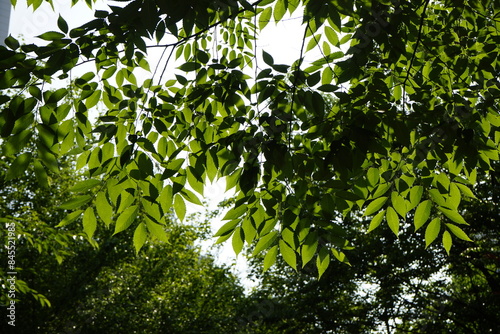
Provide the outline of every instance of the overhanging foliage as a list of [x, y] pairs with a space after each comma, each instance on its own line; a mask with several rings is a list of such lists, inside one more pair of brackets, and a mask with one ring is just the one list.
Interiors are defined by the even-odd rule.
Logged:
[[[225, 177], [229, 188], [236, 189], [235, 205], [224, 218], [227, 222], [217, 234], [220, 242], [231, 238], [236, 253], [247, 243], [253, 245], [256, 253], [266, 251], [265, 267], [271, 265], [279, 254], [295, 269], [314, 259], [321, 276], [333, 257], [348, 263], [344, 250], [350, 248], [341, 219], [359, 211], [373, 218], [367, 230], [373, 230], [385, 221], [397, 237], [401, 226], [413, 223], [416, 230], [424, 228], [426, 245], [438, 238], [449, 253], [453, 238], [469, 239], [459, 226], [467, 224], [460, 213], [460, 200], [475, 197], [471, 190], [478, 172], [491, 170], [491, 161], [499, 160], [500, 116], [496, 102], [500, 86], [497, 79], [500, 5], [498, 1], [341, 1], [261, 0], [251, 3], [244, 0], [123, 1], [124, 7], [111, 6], [109, 11], [95, 11], [95, 19], [71, 31], [62, 16], [57, 20], [60, 31], [43, 33], [39, 37], [46, 43], [21, 45], [12, 36], [6, 40], [7, 48], [0, 47], [0, 90], [18, 90], [20, 96], [0, 95], [2, 155], [17, 156], [6, 176], [15, 179], [32, 163], [42, 184], [47, 170], [57, 171], [60, 155], [78, 154], [78, 168], [87, 168], [89, 177], [99, 181], [86, 181], [75, 190], [75, 196], [63, 205], [72, 221], [82, 214], [84, 229], [90, 240], [98, 222], [115, 229], [115, 234], [132, 227], [136, 230], [136, 248], [140, 248], [147, 235], [157, 235], [165, 215], [172, 207], [181, 220], [186, 214], [185, 200], [198, 204], [206, 182]], [[256, 46], [267, 26], [296, 10], [303, 11], [304, 36], [294, 64], [276, 64], [272, 55]], [[163, 48], [165, 56], [155, 70], [150, 68], [147, 55], [151, 48]], [[76, 78], [71, 72], [82, 63], [95, 63], [95, 69]], [[308, 65], [302, 62], [306, 53], [317, 49], [322, 56]], [[184, 60], [174, 73], [164, 73], [173, 57]], [[70, 79], [72, 85], [49, 92], [47, 85]], [[37, 141], [37, 152], [20, 152], [32, 137]], [[92, 122], [90, 114], [95, 107], [103, 110], [97, 122]], [[98, 189], [96, 197], [77, 194], [92, 187]], [[136, 75], [140, 68], [151, 73], [142, 83]], [[145, 223], [136, 224], [135, 216], [145, 215]], [[41, 1], [26, 1], [37, 8]]]

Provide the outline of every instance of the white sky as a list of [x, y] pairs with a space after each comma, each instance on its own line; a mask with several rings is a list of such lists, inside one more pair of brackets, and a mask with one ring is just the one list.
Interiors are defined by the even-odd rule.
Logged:
[[[44, 2], [34, 13], [32, 8], [27, 8], [24, 1], [18, 0], [16, 7], [11, 13], [10, 32], [14, 37], [21, 37], [25, 43], [38, 43], [42, 41], [36, 37], [44, 32], [52, 30], [58, 31], [57, 20], [59, 13], [67, 22], [70, 29], [80, 26], [92, 19], [94, 10], [89, 9], [82, 1], [74, 7], [70, 7], [70, 0], [54, 0], [54, 11], [51, 6]], [[297, 10], [292, 17], [287, 16], [277, 25], [271, 21], [266, 28], [266, 34], [260, 36], [257, 42], [258, 50], [263, 49], [272, 55], [276, 64], [290, 64], [299, 58], [304, 29], [301, 25], [302, 19], [302, 10]], [[232, 194], [225, 194], [225, 182], [219, 182], [207, 187], [205, 191], [206, 200], [208, 200], [211, 208], [215, 208], [218, 202]], [[223, 247], [218, 259], [219, 263], [232, 263], [235, 259], [230, 240], [228, 240]], [[255, 285], [245, 279], [243, 274], [247, 267], [243, 257], [239, 256], [236, 260], [239, 273], [245, 286], [249, 287]], [[159, 56], [159, 50], [155, 50], [150, 59], [151, 68], [154, 69], [158, 60], [154, 60], [155, 55]], [[107, 9], [105, 2], [101, 0], [96, 3], [96, 9]], [[214, 233], [223, 224], [219, 220], [212, 223]], [[200, 208], [192, 206], [187, 209], [192, 212], [196, 212]], [[94, 70], [93, 64], [91, 68], [84, 71]]]

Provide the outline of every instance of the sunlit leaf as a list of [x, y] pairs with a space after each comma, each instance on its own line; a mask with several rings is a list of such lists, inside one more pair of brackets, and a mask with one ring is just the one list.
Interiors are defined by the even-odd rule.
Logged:
[[450, 252], [452, 244], [452, 238], [449, 232], [447, 231], [446, 230], [443, 234], [442, 238], [442, 242], [443, 246], [449, 256]]
[[139, 206], [137, 205], [132, 205], [124, 210], [117, 218], [115, 227], [114, 234], [116, 234], [125, 230], [134, 222], [137, 217], [139, 210]]
[[384, 210], [382, 210], [374, 216], [370, 222], [370, 224], [367, 232], [370, 232], [377, 228], [383, 220], [385, 216], [386, 211]]
[[467, 241], [472, 241], [467, 235], [461, 228], [457, 226], [452, 224], [446, 223], [447, 228], [456, 236], [461, 239]]
[[97, 222], [93, 208], [90, 207], [85, 210], [83, 217], [83, 227], [84, 231], [87, 235], [87, 236], [90, 240], [93, 236], [97, 226]]
[[140, 250], [144, 244], [147, 238], [147, 231], [146, 226], [144, 223], [140, 223], [135, 230], [133, 238], [133, 243], [136, 251], [136, 255]]
[[432, 206], [432, 202], [429, 200], [427, 200], [420, 203], [417, 208], [414, 215], [414, 221], [415, 231], [419, 229], [421, 227], [426, 223], [430, 216]]
[[70, 210], [78, 208], [82, 206], [91, 200], [93, 198], [89, 195], [81, 195], [83, 196], [78, 196], [74, 197], [60, 205], [59, 208], [61, 209], [65, 209]]
[[286, 263], [296, 270], [297, 268], [297, 258], [296, 253], [287, 243], [282, 240], [279, 240], [279, 249], [282, 256]]
[[426, 247], [428, 247], [437, 237], [440, 231], [441, 227], [441, 222], [439, 218], [434, 218], [428, 225], [426, 229], [425, 234]]
[[388, 224], [390, 228], [396, 236], [398, 236], [400, 223], [398, 214], [396, 212], [392, 207], [388, 207], [387, 210], [386, 215], [386, 219]]
[[276, 245], [269, 249], [264, 258], [263, 266], [263, 270], [265, 271], [269, 269], [276, 261], [277, 256], [278, 252], [278, 246]]
[[174, 196], [174, 209], [179, 220], [183, 221], [185, 217], [186, 213], [186, 206], [185, 202], [182, 197], [178, 194]]
[[316, 264], [318, 271], [318, 278], [322, 278], [321, 277], [328, 267], [330, 263], [330, 253], [327, 248], [322, 247], [318, 253]]
[[366, 216], [372, 215], [373, 214], [381, 209], [387, 201], [388, 197], [381, 197], [372, 201], [367, 207], [363, 215]]

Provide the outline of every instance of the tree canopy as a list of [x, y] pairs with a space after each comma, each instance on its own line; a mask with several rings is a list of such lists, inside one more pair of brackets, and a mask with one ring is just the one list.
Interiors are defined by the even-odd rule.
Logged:
[[[92, 242], [97, 223], [114, 229], [115, 234], [133, 228], [135, 246], [139, 250], [149, 235], [156, 235], [167, 222], [165, 216], [172, 208], [181, 221], [186, 213], [186, 201], [199, 204], [206, 183], [225, 177], [228, 189], [235, 189], [235, 203], [223, 219], [228, 222], [216, 233], [220, 242], [230, 239], [237, 254], [248, 243], [255, 253], [265, 252], [264, 268], [273, 264], [278, 254], [293, 268], [300, 268], [314, 260], [320, 277], [333, 258], [348, 263], [346, 251], [351, 249], [347, 229], [353, 215], [372, 217], [367, 226], [359, 226], [358, 233], [374, 230], [383, 223], [398, 238], [410, 226], [424, 232], [426, 246], [438, 239], [449, 254], [454, 238], [470, 240], [462, 228], [468, 224], [459, 211], [462, 200], [475, 197], [471, 189], [479, 174], [488, 173], [499, 158], [500, 131], [498, 67], [499, 1], [431, 1], [259, 0], [251, 3], [245, 0], [159, 0], [153, 1], [131, 0], [95, 12], [95, 18], [80, 27], [70, 27], [64, 17], [58, 17], [59, 30], [42, 33], [37, 44], [22, 45], [11, 35], [0, 49], [0, 134], [2, 138], [2, 155], [15, 157], [5, 179], [16, 179], [32, 164], [43, 185], [47, 172], [57, 172], [62, 155], [77, 154], [77, 165], [88, 177], [73, 189], [75, 196], [59, 207], [68, 211], [65, 223], [81, 216], [87, 237]], [[257, 43], [272, 23], [283, 20], [287, 12], [303, 16], [303, 34], [295, 62], [281, 65]], [[155, 66], [148, 63], [150, 50], [161, 48], [164, 55]], [[321, 56], [310, 63], [303, 62], [306, 54], [317, 50]], [[30, 139], [36, 141], [36, 150], [22, 151]], [[173, 72], [165, 71], [175, 57], [180, 64]], [[76, 74], [86, 64], [93, 64], [88, 73]], [[27, 0], [36, 10], [43, 0]], [[143, 70], [149, 73], [145, 78], [138, 73]], [[93, 187], [95, 195], [84, 193]]]
[[[124, 333], [142, 333], [151, 331], [158, 333], [245, 333], [245, 324], [242, 320], [245, 299], [243, 288], [227, 266], [216, 265], [212, 256], [202, 251], [197, 242], [210, 236], [208, 224], [202, 221], [198, 215], [192, 215], [182, 224], [170, 220], [162, 235], [162, 240], [149, 240], [139, 255], [132, 243], [134, 231], [130, 229], [113, 236], [111, 229], [97, 229], [93, 235], [99, 244], [98, 249], [85, 240], [86, 234], [77, 224], [58, 226], [65, 214], [57, 207], [68, 198], [68, 190], [82, 180], [75, 171], [70, 158], [60, 165], [61, 170], [56, 174], [48, 172], [51, 188], [41, 187], [32, 168], [28, 168], [26, 174], [14, 180], [2, 181], [10, 163], [3, 161], [0, 165], [0, 210], [2, 223], [15, 224], [16, 239], [15, 269], [0, 268], [0, 305], [8, 307], [12, 299], [19, 305], [16, 309], [17, 322], [1, 321], [0, 328], [1, 333], [64, 333]], [[14, 298], [9, 283], [10, 271], [17, 272], [15, 284], [17, 292]], [[0, 247], [0, 258], [6, 261], [11, 258], [10, 247]], [[9, 235], [0, 229], [0, 238], [6, 246]], [[32, 142], [24, 150], [33, 150]], [[91, 195], [95, 188], [86, 192]]]
[[252, 257], [252, 273], [260, 278], [261, 284], [252, 292], [251, 297], [266, 306], [267, 312], [262, 312], [255, 323], [256, 333], [452, 333], [477, 333], [496, 332], [500, 327], [500, 274], [499, 221], [498, 210], [499, 202], [498, 171], [486, 177], [480, 174], [480, 185], [474, 189], [478, 196], [487, 200], [476, 200], [464, 205], [464, 217], [472, 224], [464, 230], [474, 236], [475, 243], [457, 240], [454, 252], [448, 256], [442, 247], [431, 245], [432, 251], [426, 250], [419, 237], [409, 229], [404, 230], [400, 239], [395, 242], [387, 242], [391, 237], [391, 231], [387, 229], [378, 234], [360, 234], [355, 232], [365, 223], [366, 217], [355, 218], [347, 229], [355, 248], [349, 253], [352, 266], [340, 269], [330, 265], [320, 280], [315, 279], [316, 269], [310, 264], [297, 272], [286, 266], [283, 260], [278, 260], [276, 265], [264, 273], [260, 270], [262, 257]]

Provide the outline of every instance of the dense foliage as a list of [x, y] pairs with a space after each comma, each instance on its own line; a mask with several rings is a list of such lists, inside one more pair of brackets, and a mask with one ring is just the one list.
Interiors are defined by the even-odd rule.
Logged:
[[[230, 238], [237, 253], [246, 243], [254, 245], [254, 253], [266, 252], [264, 267], [270, 267], [279, 253], [292, 268], [301, 268], [314, 259], [320, 275], [326, 270], [332, 257], [347, 263], [345, 250], [351, 248], [346, 227], [352, 214], [362, 211], [371, 221], [357, 229], [357, 234], [377, 228], [383, 221], [397, 237], [406, 237], [408, 226], [424, 230], [426, 246], [439, 237], [448, 254], [454, 238], [470, 240], [462, 228], [468, 224], [458, 210], [463, 198], [474, 198], [471, 188], [476, 182], [478, 171], [488, 173], [499, 158], [500, 116], [495, 100], [499, 97], [498, 66], [498, 21], [499, 1], [437, 0], [409, 1], [281, 0], [153, 1], [133, 0], [95, 12], [95, 18], [82, 26], [71, 29], [61, 16], [58, 21], [59, 30], [42, 33], [38, 44], [21, 45], [13, 36], [6, 39], [6, 48], [0, 46], [0, 90], [16, 90], [20, 96], [0, 93], [2, 155], [16, 157], [6, 175], [9, 180], [20, 176], [31, 164], [42, 180], [48, 171], [57, 172], [62, 155], [78, 154], [77, 166], [86, 172], [88, 179], [78, 186], [82, 193], [93, 187], [95, 195], [79, 193], [60, 207], [70, 211], [68, 220], [83, 216], [84, 230], [91, 241], [97, 224], [113, 227], [116, 234], [134, 228], [136, 249], [141, 248], [148, 235], [155, 235], [166, 222], [166, 213], [173, 207], [181, 221], [186, 213], [185, 200], [198, 204], [205, 183], [222, 177], [237, 192], [234, 206], [224, 218], [228, 222], [217, 234], [221, 242]], [[256, 43], [270, 25], [299, 10], [303, 15], [303, 33], [295, 63], [280, 64]], [[147, 60], [150, 49], [163, 49], [164, 57], [152, 68]], [[310, 63], [304, 63], [304, 56], [315, 49], [322, 55]], [[87, 62], [95, 66], [81, 76], [74, 69]], [[164, 71], [175, 56], [180, 63], [175, 72]], [[22, 150], [31, 138], [37, 143], [37, 150], [26, 152]], [[92, 112], [96, 106], [103, 110], [95, 122]], [[138, 76], [139, 70], [150, 71], [146, 80]], [[27, 0], [35, 9], [42, 0]]]
[[[2, 307], [10, 305], [10, 300], [16, 300], [16, 316], [15, 327], [4, 318], [0, 325], [0, 332], [5, 333], [128, 333], [244, 333], [246, 326], [242, 315], [245, 297], [241, 285], [227, 267], [217, 266], [211, 256], [201, 251], [197, 241], [208, 237], [207, 225], [198, 217], [190, 217], [187, 223], [181, 224], [171, 221], [162, 235], [162, 240], [149, 241], [138, 256], [132, 242], [134, 237], [132, 229], [113, 237], [113, 229], [96, 229], [94, 236], [100, 246], [96, 249], [87, 241], [85, 232], [81, 231], [81, 219], [72, 224], [57, 226], [64, 217], [64, 212], [58, 208], [80, 179], [70, 160], [61, 165], [61, 170], [57, 175], [49, 172], [47, 181], [50, 187], [41, 187], [33, 170], [28, 168], [27, 173], [14, 181], [0, 182], [0, 213], [3, 224], [15, 224], [16, 240], [15, 254], [16, 288], [15, 298], [10, 296], [7, 266], [0, 267], [0, 303]], [[9, 258], [7, 247], [0, 247], [0, 258], [4, 264]], [[0, 176], [4, 176], [10, 165], [4, 161], [0, 166]], [[1, 229], [0, 240], [7, 245], [7, 232]]]
[[[448, 257], [443, 250], [433, 246], [433, 252], [426, 251], [412, 231], [406, 230], [398, 242], [386, 242], [391, 239], [390, 231], [386, 230], [379, 234], [351, 235], [356, 248], [350, 254], [351, 267], [329, 267], [320, 280], [315, 279], [316, 269], [309, 265], [299, 272], [295, 272], [282, 261], [278, 261], [276, 266], [264, 273], [260, 269], [262, 259], [254, 258], [253, 271], [262, 281], [250, 297], [262, 303], [268, 312], [260, 313], [255, 322], [256, 333], [374, 333], [496, 333], [500, 328], [500, 259], [499, 221], [500, 189], [497, 183], [500, 175], [495, 172], [486, 178], [480, 177], [479, 186], [474, 190], [485, 200], [466, 203], [464, 216], [472, 224], [466, 231], [474, 235], [475, 243], [460, 241], [456, 243], [456, 250]], [[349, 229], [353, 234], [364, 221], [356, 219], [350, 222]]]

